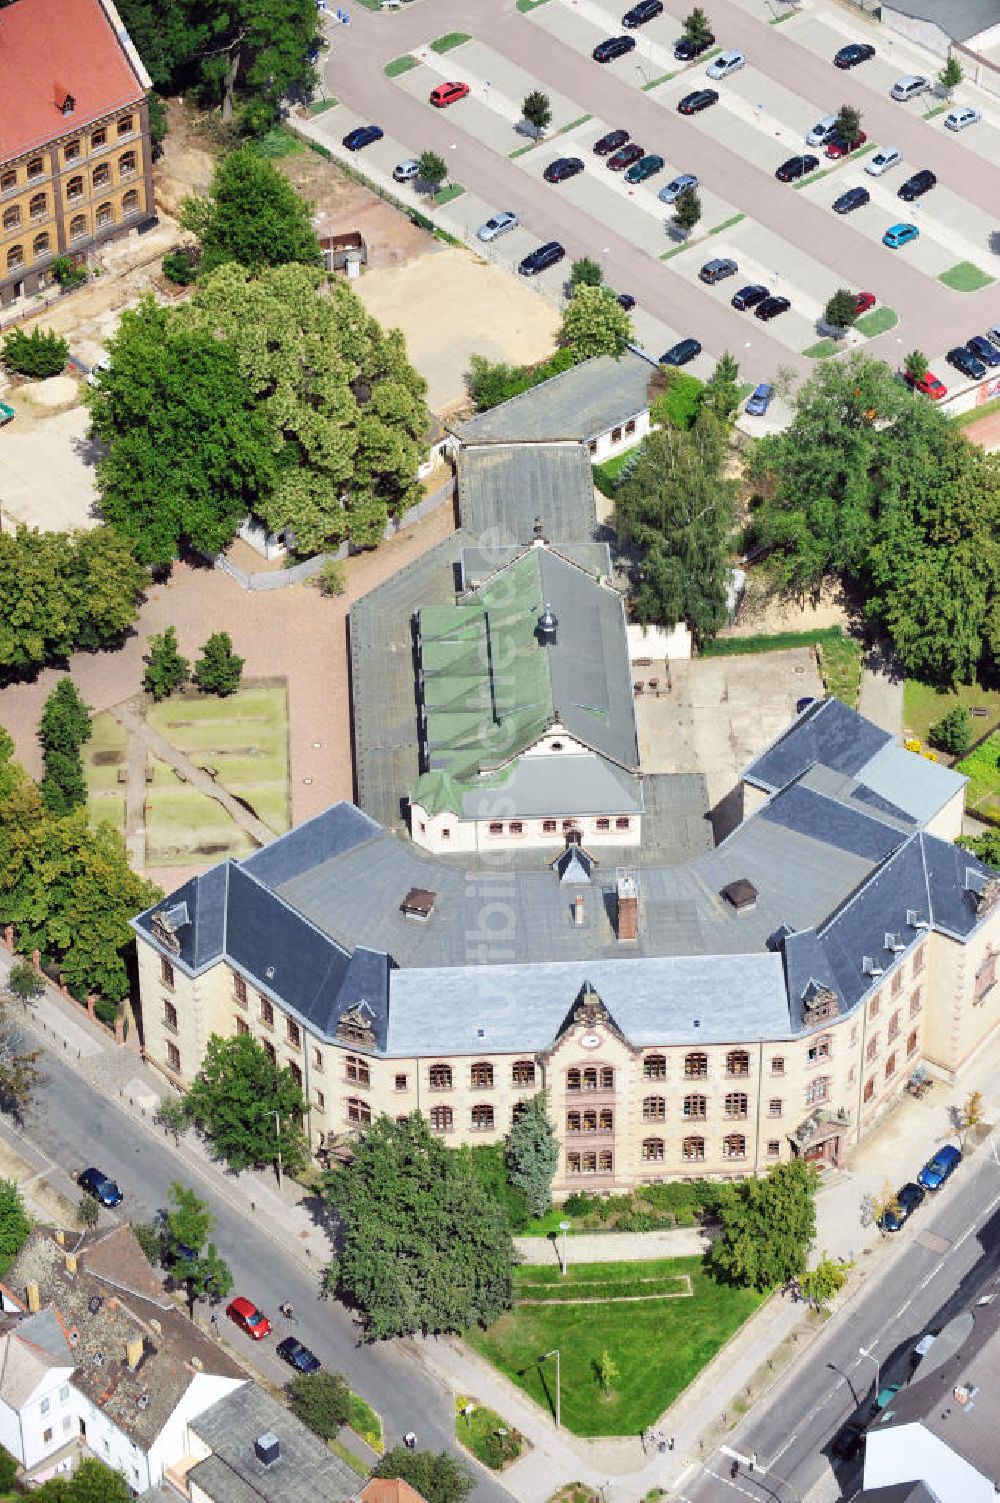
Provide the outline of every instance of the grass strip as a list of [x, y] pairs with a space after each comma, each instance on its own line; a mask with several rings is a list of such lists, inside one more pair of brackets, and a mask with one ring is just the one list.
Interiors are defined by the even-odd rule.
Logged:
[[834, 169], [830, 168], [822, 168], [812, 172], [794, 184], [794, 188], [798, 190], [814, 183], [829, 174]]
[[737, 213], [724, 221], [713, 227], [708, 231], [708, 235], [714, 235], [720, 233], [742, 221], [746, 216], [742, 213]]
[[666, 261], [680, 254], [684, 251], [691, 248], [687, 245], [679, 245], [661, 254], [659, 258], [662, 261]]
[[795, 10], [788, 10], [780, 15], [773, 17], [769, 20], [769, 25], [777, 25], [789, 19], [795, 14]]
[[419, 66], [419, 60], [411, 54], [406, 54], [390, 61], [384, 68], [385, 77], [395, 78]]
[[595, 486], [608, 498], [613, 498], [618, 477], [623, 467], [636, 451], [628, 450], [593, 466], [593, 478]]
[[677, 74], [672, 72], [661, 75], [646, 83], [642, 86], [643, 92], [649, 92], [664, 83], [673, 79]]
[[949, 107], [946, 103], [935, 107], [925, 112], [923, 116], [924, 120], [929, 120], [945, 112]]
[[873, 337], [895, 327], [898, 322], [898, 317], [893, 309], [886, 307], [879, 307], [860, 317], [855, 321], [854, 328], [869, 338]]
[[516, 8], [518, 12], [525, 13], [529, 12], [548, 1], [546, 0], [516, 0]]
[[989, 276], [973, 263], [963, 260], [940, 274], [938, 280], [951, 289], [962, 292], [973, 292], [992, 284], [995, 279]]
[[566, 133], [579, 127], [589, 122], [593, 118], [591, 114], [586, 114], [560, 127], [559, 133]]
[[384, 1450], [383, 1428], [380, 1417], [363, 1398], [352, 1391], [349, 1402], [347, 1424], [359, 1437], [375, 1451], [380, 1452]]
[[330, 97], [320, 100], [312, 101], [309, 105], [307, 111], [310, 116], [315, 116], [338, 106], [339, 101], [334, 98]]
[[327, 1442], [328, 1448], [350, 1467], [356, 1473], [365, 1479], [369, 1476], [370, 1468], [367, 1462], [363, 1460], [337, 1439], [332, 1439]]
[[828, 338], [820, 340], [802, 351], [804, 357], [812, 359], [826, 359], [836, 354], [841, 347], [837, 341]]
[[465, 193], [465, 189], [462, 185], [453, 183], [439, 190], [434, 196], [433, 202], [436, 207], [442, 207]]
[[516, 149], [509, 154], [509, 159], [514, 159], [519, 157], [531, 150], [538, 143], [531, 142]]
[[742, 637], [717, 638], [704, 642], [700, 650], [700, 655], [709, 657], [753, 654], [821, 644], [843, 638], [844, 634], [841, 627], [835, 626], [807, 631], [755, 635]]
[[450, 32], [436, 39], [429, 44], [431, 50], [437, 54], [443, 54], [471, 40], [470, 35], [463, 32]]

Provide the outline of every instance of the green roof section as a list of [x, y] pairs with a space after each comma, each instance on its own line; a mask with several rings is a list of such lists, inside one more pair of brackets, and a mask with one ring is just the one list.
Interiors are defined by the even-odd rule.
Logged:
[[421, 805], [429, 816], [449, 812], [461, 817], [463, 792], [452, 776], [445, 771], [432, 771], [420, 775], [414, 784], [410, 795], [413, 802]]

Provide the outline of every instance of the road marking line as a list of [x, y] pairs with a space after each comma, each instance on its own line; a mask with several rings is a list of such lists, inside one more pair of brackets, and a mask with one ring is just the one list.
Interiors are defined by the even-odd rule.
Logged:
[[797, 1438], [797, 1432], [793, 1432], [786, 1440], [784, 1444], [779, 1449], [771, 1459], [770, 1465], [773, 1465], [780, 1460], [785, 1451], [792, 1445]]

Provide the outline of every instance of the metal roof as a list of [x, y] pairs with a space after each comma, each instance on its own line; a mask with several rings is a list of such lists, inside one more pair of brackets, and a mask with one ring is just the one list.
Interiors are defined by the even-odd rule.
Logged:
[[649, 406], [648, 386], [656, 368], [644, 357], [628, 350], [617, 360], [610, 356], [593, 357], [451, 428], [464, 445], [489, 441], [547, 441], [573, 439], [587, 442], [645, 412]]
[[936, 24], [946, 35], [959, 42], [963, 42], [994, 26], [1000, 25], [1000, 0], [891, 0], [882, 8], [919, 20]]
[[951, 797], [962, 789], [968, 780], [965, 775], [891, 743], [877, 751], [856, 773], [857, 781], [876, 794], [892, 802], [922, 824], [927, 823]]
[[532, 543], [536, 518], [541, 520], [544, 536], [554, 544], [599, 540], [591, 462], [585, 444], [569, 442], [496, 444], [461, 448], [456, 461], [462, 528], [468, 535], [465, 541], [481, 548]]
[[[358, 1494], [358, 1476], [284, 1406], [254, 1384], [248, 1382], [188, 1422], [192, 1431], [213, 1453], [190, 1470], [187, 1477], [215, 1503], [346, 1503]], [[258, 1458], [253, 1442], [269, 1432], [277, 1436], [281, 1453], [270, 1465]]]

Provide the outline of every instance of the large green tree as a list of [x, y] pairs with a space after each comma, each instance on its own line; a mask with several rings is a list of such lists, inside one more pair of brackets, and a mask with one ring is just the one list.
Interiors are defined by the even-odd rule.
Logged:
[[728, 1187], [718, 1209], [720, 1228], [707, 1257], [717, 1277], [735, 1285], [762, 1290], [772, 1288], [805, 1272], [807, 1255], [815, 1233], [816, 1172], [800, 1158], [774, 1166], [765, 1177], [748, 1177]]
[[72, 1472], [55, 1474], [33, 1491], [44, 1503], [132, 1503], [133, 1494], [123, 1473], [93, 1457], [85, 1457]]
[[296, 261], [316, 265], [322, 261], [319, 244], [311, 223], [311, 205], [300, 195], [285, 175], [250, 145], [223, 157], [216, 167], [208, 194], [202, 198], [185, 198], [180, 215], [182, 225], [197, 235], [201, 246], [201, 276], [228, 262], [237, 262], [252, 272]]
[[475, 1323], [489, 1324], [512, 1306], [515, 1255], [503, 1207], [485, 1192], [464, 1155], [449, 1150], [432, 1134], [424, 1118], [415, 1113], [400, 1123], [382, 1115], [356, 1144], [353, 1162], [326, 1175], [322, 1194], [344, 1222], [344, 1245], [332, 1272], [340, 1291], [358, 1309], [368, 1339], [422, 1332], [460, 1331]]
[[166, 1260], [176, 1279], [183, 1281], [188, 1290], [189, 1312], [193, 1317], [195, 1299], [208, 1297], [213, 1303], [223, 1299], [233, 1287], [232, 1273], [210, 1238], [215, 1219], [206, 1202], [202, 1201], [191, 1188], [175, 1180], [168, 1190], [171, 1209], [167, 1212], [165, 1242]]
[[723, 478], [722, 467], [726, 451], [725, 428], [711, 411], [702, 409], [689, 430], [667, 427], [646, 438], [630, 475], [615, 493], [615, 525], [622, 543], [637, 554], [635, 612], [640, 623], [670, 626], [685, 620], [698, 641], [714, 634], [727, 620], [727, 581], [735, 511], [735, 484]]
[[24, 1204], [18, 1186], [10, 1180], [0, 1178], [0, 1275], [6, 1272], [31, 1231], [32, 1223]]
[[465, 1503], [473, 1488], [475, 1479], [469, 1467], [451, 1452], [412, 1451], [404, 1446], [397, 1446], [385, 1452], [372, 1475], [379, 1477], [403, 1479], [413, 1487], [427, 1503]]
[[71, 678], [67, 676], [59, 681], [46, 700], [39, 723], [38, 735], [43, 749], [45, 773], [40, 786], [43, 800], [47, 809], [54, 814], [64, 814], [86, 803], [86, 790], [80, 748], [90, 738], [92, 731], [89, 708], [84, 702]]
[[513, 1122], [507, 1137], [505, 1156], [510, 1183], [524, 1192], [532, 1215], [542, 1217], [551, 1207], [551, 1185], [559, 1160], [558, 1140], [548, 1114], [546, 1094], [542, 1090], [523, 1103]]
[[289, 1068], [275, 1066], [261, 1044], [249, 1034], [225, 1039], [212, 1034], [200, 1071], [187, 1096], [191, 1118], [208, 1138], [217, 1153], [236, 1171], [276, 1163], [279, 1152], [285, 1169], [292, 1171], [306, 1163], [307, 1149], [301, 1123], [306, 1104]]
[[308, 1374], [296, 1373], [288, 1387], [291, 1407], [297, 1418], [324, 1441], [336, 1439], [342, 1427], [348, 1420], [351, 1404], [351, 1392], [343, 1374], [321, 1370]]
[[633, 325], [629, 314], [618, 302], [614, 292], [606, 286], [577, 284], [565, 308], [559, 335], [560, 343], [571, 350], [577, 360], [603, 355], [619, 358], [634, 337]]

